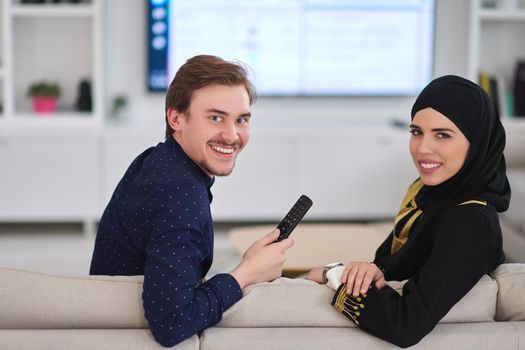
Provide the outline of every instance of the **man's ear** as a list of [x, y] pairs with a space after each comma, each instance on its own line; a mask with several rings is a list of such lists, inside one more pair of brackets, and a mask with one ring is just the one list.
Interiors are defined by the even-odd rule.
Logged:
[[178, 111], [173, 108], [168, 108], [167, 115], [167, 119], [170, 126], [174, 131], [179, 131], [183, 128], [182, 127], [181, 125], [183, 121], [182, 120], [184, 117], [183, 113], [182, 113]]

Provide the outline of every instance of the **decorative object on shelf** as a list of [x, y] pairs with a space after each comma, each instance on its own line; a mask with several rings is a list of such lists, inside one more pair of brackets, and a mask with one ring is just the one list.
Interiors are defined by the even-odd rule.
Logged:
[[521, 117], [525, 117], [525, 61], [518, 61], [516, 68], [514, 84], [514, 115]]
[[112, 99], [112, 103], [111, 116], [115, 119], [119, 119], [122, 115], [126, 108], [128, 104], [128, 100], [126, 95], [117, 95]]
[[40, 81], [33, 84], [29, 87], [27, 92], [28, 96], [32, 97], [33, 101], [33, 108], [34, 112], [39, 113], [52, 113], [56, 111], [56, 103], [57, 99], [60, 95], [60, 87], [55, 83], [49, 83], [44, 81]]
[[92, 110], [92, 96], [91, 85], [89, 81], [87, 80], [82, 80], [79, 85], [79, 89], [78, 96], [76, 104], [76, 108], [78, 111], [85, 112], [91, 112]]

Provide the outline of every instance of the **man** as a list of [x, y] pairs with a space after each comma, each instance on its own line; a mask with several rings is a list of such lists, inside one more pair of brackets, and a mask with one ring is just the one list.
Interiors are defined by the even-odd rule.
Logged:
[[294, 242], [289, 239], [274, 243], [280, 233], [275, 230], [256, 242], [247, 250], [238, 266], [228, 274], [218, 274], [207, 281], [203, 280], [213, 261], [213, 231], [210, 205], [212, 198], [210, 190], [216, 176], [225, 176], [231, 173], [237, 156], [247, 144], [249, 137], [250, 107], [256, 97], [243, 67], [212, 56], [202, 55], [191, 58], [180, 68], [170, 86], [166, 98], [166, 140], [155, 147], [149, 148], [134, 160], [118, 185], [102, 217], [96, 239], [90, 273], [110, 275], [144, 275], [143, 300], [145, 315], [155, 339], [164, 346], [172, 346], [220, 321], [222, 313], [242, 297], [242, 289], [254, 283], [273, 280], [281, 275], [286, 251]]

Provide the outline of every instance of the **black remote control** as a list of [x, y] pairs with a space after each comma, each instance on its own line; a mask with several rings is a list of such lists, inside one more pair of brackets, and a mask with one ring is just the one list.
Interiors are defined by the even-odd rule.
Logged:
[[302, 219], [313, 203], [311, 199], [305, 195], [301, 195], [300, 197], [294, 205], [279, 224], [277, 227], [280, 231], [280, 235], [276, 241], [277, 242], [282, 240], [288, 238], [291, 233], [297, 225]]

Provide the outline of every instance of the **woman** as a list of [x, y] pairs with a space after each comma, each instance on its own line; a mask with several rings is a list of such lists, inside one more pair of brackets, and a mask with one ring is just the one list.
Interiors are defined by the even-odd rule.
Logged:
[[[445, 76], [433, 80], [419, 95], [412, 109], [411, 136], [409, 146], [411, 155], [420, 176], [409, 188], [396, 218], [393, 231], [377, 250], [374, 262], [352, 262], [346, 266], [334, 268], [327, 273], [329, 286], [337, 290], [331, 305], [364, 330], [378, 337], [402, 347], [410, 346], [419, 342], [478, 281], [483, 275], [493, 270], [504, 261], [501, 232], [497, 213], [507, 209], [510, 198], [510, 187], [506, 176], [504, 155], [505, 133], [493, 104], [488, 96], [478, 85], [457, 76]], [[387, 280], [406, 280], [401, 296], [386, 284]], [[306, 278], [326, 284], [321, 268], [311, 270]]]

